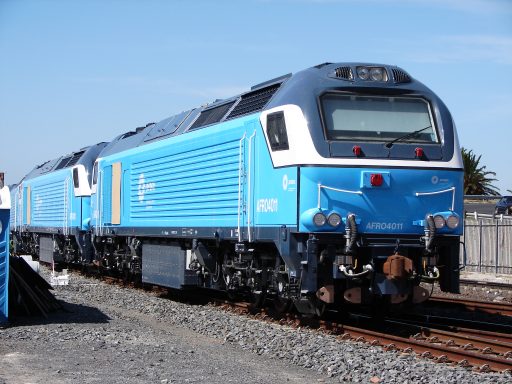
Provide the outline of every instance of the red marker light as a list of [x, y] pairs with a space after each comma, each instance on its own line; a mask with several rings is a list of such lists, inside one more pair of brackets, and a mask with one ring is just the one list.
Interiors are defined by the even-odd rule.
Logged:
[[423, 158], [424, 156], [424, 152], [422, 148], [418, 147], [416, 148], [415, 149], [415, 154], [416, 158]]
[[360, 146], [354, 145], [352, 151], [353, 149], [353, 153], [358, 157], [361, 156], [362, 152], [362, 150]]
[[371, 174], [370, 179], [370, 181], [371, 185], [377, 187], [382, 186], [383, 182], [383, 178], [382, 174]]

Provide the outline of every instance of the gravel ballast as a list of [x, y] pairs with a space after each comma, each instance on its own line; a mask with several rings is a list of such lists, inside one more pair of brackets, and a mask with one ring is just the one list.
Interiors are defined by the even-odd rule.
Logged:
[[153, 293], [110, 285], [72, 273], [69, 285], [55, 287], [55, 295], [63, 303], [66, 310], [51, 314], [48, 319], [40, 318], [23, 319], [12, 326], [0, 330], [0, 383], [194, 383], [280, 383], [284, 382], [303, 383], [371, 382], [394, 383], [510, 383], [512, 376], [507, 374], [487, 373], [475, 373], [465, 368], [439, 364], [402, 352], [387, 352], [378, 347], [350, 341], [339, 341], [335, 337], [313, 330], [291, 328], [229, 313], [212, 306], [190, 305], [159, 297]]

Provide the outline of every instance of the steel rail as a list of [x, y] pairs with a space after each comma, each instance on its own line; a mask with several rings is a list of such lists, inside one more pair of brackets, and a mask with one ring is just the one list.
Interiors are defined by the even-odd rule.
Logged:
[[497, 314], [505, 316], [512, 316], [512, 304], [508, 303], [487, 302], [476, 300], [453, 298], [442, 297], [436, 296], [432, 296], [429, 300], [429, 302], [437, 303], [441, 303], [462, 305], [471, 310], [484, 312], [493, 314]]

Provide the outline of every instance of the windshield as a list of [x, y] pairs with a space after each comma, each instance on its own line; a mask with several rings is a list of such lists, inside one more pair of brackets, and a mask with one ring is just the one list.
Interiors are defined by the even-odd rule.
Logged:
[[397, 97], [367, 96], [336, 94], [327, 94], [322, 97], [322, 107], [327, 139], [332, 140], [342, 140], [375, 141], [389, 142], [397, 139], [401, 142], [430, 143], [439, 143], [431, 116], [428, 103], [424, 100], [419, 98]]

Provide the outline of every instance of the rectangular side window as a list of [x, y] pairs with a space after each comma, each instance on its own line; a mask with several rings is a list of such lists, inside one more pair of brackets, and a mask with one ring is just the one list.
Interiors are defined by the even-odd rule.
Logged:
[[79, 181], [78, 168], [74, 168], [73, 171], [73, 180], [74, 188], [79, 188]]
[[98, 170], [98, 162], [95, 162], [94, 165], [93, 170], [92, 181], [92, 185], [96, 185], [97, 184]]
[[289, 149], [284, 112], [280, 111], [267, 115], [267, 134], [270, 144], [272, 151], [287, 150]]

